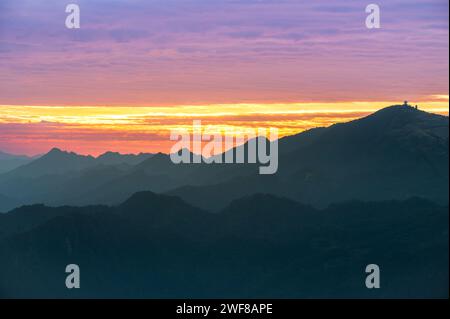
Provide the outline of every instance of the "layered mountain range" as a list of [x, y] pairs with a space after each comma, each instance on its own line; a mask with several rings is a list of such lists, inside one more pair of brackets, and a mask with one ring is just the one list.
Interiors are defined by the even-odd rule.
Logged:
[[[176, 197], [140, 191], [118, 206], [59, 207], [55, 208], [42, 205], [25, 206], [0, 216], [0, 297], [31, 298], [344, 298], [352, 297], [364, 298], [446, 298], [448, 291], [448, 208], [417, 198], [401, 201], [365, 202], [350, 202], [332, 205], [326, 209], [320, 210], [288, 199], [265, 194], [257, 194], [234, 201], [219, 213], [214, 214], [195, 207]], [[368, 290], [365, 285], [365, 266], [374, 263], [381, 268], [383, 290]], [[66, 265], [76, 263], [81, 269], [81, 289], [68, 290], [64, 285]]]
[[[122, 155], [117, 153], [108, 153], [96, 158], [54, 149], [41, 157], [0, 175], [0, 227], [0, 297], [9, 298], [326, 298], [448, 298], [449, 235], [448, 230], [448, 155], [449, 137], [448, 118], [403, 106], [392, 106], [361, 119], [325, 128], [318, 128], [279, 140], [279, 169], [276, 175], [259, 175], [258, 164], [173, 164], [167, 154]], [[78, 264], [81, 272], [81, 289], [67, 289], [64, 284], [67, 264]], [[376, 263], [380, 268], [382, 289], [367, 289], [365, 266]]]
[[413, 196], [423, 197], [444, 204], [448, 203], [448, 156], [449, 136], [448, 117], [433, 114], [399, 105], [383, 109], [365, 118], [324, 128], [317, 128], [279, 140], [279, 169], [275, 175], [262, 176], [258, 172], [259, 164], [173, 164], [168, 154], [123, 155], [116, 153], [108, 153], [96, 158], [69, 153], [56, 149], [27, 164], [0, 175], [0, 194], [5, 200], [0, 201], [0, 211], [5, 211], [24, 204], [43, 203], [51, 205], [67, 205], [118, 204], [137, 191], [150, 191], [175, 195], [194, 205], [209, 210], [219, 211], [233, 200], [242, 196], [263, 192], [285, 197], [318, 207], [325, 207], [331, 203], [354, 199], [373, 200], [406, 199]]

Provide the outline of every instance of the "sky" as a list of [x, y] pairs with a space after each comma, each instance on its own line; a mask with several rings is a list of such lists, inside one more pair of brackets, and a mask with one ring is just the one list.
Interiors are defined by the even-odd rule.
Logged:
[[[53, 147], [94, 155], [110, 150], [127, 153], [168, 151], [172, 142], [168, 139], [170, 129], [191, 126], [194, 119], [199, 119], [213, 131], [222, 132], [230, 128], [277, 127], [283, 137], [317, 126], [326, 126], [364, 116], [380, 108], [408, 100], [425, 110], [448, 115], [449, 61], [448, 0], [346, 1], [252, 0], [1, 0], [0, 7], [0, 151], [32, 155], [44, 153]], [[378, 4], [381, 10], [381, 29], [368, 29], [365, 25], [366, 16], [365, 7], [372, 2]], [[66, 5], [72, 3], [80, 5], [81, 29], [65, 28]]]

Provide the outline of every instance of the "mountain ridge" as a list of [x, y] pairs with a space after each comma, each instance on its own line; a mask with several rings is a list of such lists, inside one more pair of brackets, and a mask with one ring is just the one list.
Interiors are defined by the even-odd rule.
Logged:
[[[232, 200], [241, 196], [261, 192], [286, 197], [319, 207], [323, 207], [331, 203], [353, 199], [369, 200], [400, 199], [419, 196], [442, 202], [448, 202], [448, 156], [448, 117], [429, 113], [409, 107], [397, 105], [385, 108], [363, 118], [348, 122], [336, 124], [326, 128], [317, 128], [279, 139], [279, 171], [273, 176], [259, 176], [257, 164], [173, 164], [168, 154], [161, 153], [143, 156], [136, 164], [116, 163], [117, 153], [108, 152], [96, 159], [54, 149], [42, 159], [31, 162], [32, 166], [49, 158], [70, 157], [63, 165], [51, 162], [46, 164], [44, 168], [34, 168], [28, 177], [19, 167], [15, 172], [0, 175], [0, 193], [9, 197], [18, 197], [22, 204], [37, 202], [56, 204], [117, 204], [135, 192], [146, 190], [177, 195], [191, 204], [207, 210], [219, 210]], [[101, 171], [107, 172], [106, 166], [94, 168], [99, 158], [105, 159], [113, 158], [113, 163], [108, 164], [112, 173], [109, 179]], [[89, 181], [90, 177], [102, 176], [102, 179]], [[121, 185], [116, 184], [123, 184], [123, 197], [121, 193]], [[80, 186], [67, 187], [73, 183]]]
[[[366, 200], [403, 199], [415, 196], [425, 197], [448, 204], [448, 117], [429, 113], [403, 106], [392, 106], [360, 119], [344, 123], [335, 124], [327, 128], [316, 129], [281, 139], [279, 143], [280, 155], [278, 172], [273, 178], [255, 175], [250, 179], [244, 180], [237, 178], [218, 185], [200, 186], [184, 186], [169, 192], [203, 208], [217, 210], [240, 195], [261, 192], [268, 192], [320, 207], [324, 207], [334, 202], [356, 199]], [[287, 151], [283, 151], [283, 142], [288, 145]], [[220, 196], [221, 206], [217, 205], [217, 196]]]
[[[175, 198], [148, 192], [141, 192], [130, 197], [131, 205], [108, 207], [101, 206], [52, 208], [39, 205], [24, 207], [0, 217], [0, 272], [1, 292], [5, 297], [60, 298], [71, 297], [88, 298], [201, 298], [206, 296], [217, 298], [303, 298], [308, 297], [335, 298], [369, 297], [373, 298], [444, 297], [449, 294], [444, 282], [448, 279], [448, 208], [423, 200], [339, 203], [323, 210], [314, 209], [287, 199], [266, 194], [253, 195], [233, 202], [219, 214], [206, 213], [178, 199], [175, 206], [170, 207]], [[385, 269], [383, 280], [390, 283], [381, 290], [368, 291], [363, 284], [365, 264], [375, 261]], [[69, 292], [63, 285], [65, 279], [64, 268], [68, 260], [77, 262], [82, 268], [84, 289]], [[166, 211], [155, 211], [161, 205]]]

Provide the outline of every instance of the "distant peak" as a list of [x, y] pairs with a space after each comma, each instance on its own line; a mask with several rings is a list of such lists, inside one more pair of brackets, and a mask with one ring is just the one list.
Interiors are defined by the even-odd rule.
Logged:
[[115, 156], [119, 156], [122, 155], [118, 152], [108, 151], [104, 153], [99, 156], [98, 157], [98, 158], [102, 158]]
[[60, 149], [55, 147], [56, 148], [52, 148], [45, 156], [46, 157], [71, 157], [84, 158], [93, 159], [93, 157], [89, 155], [85, 156], [86, 155], [80, 155], [76, 153], [72, 152], [64, 151]]
[[56, 148], [52, 148], [47, 154], [56, 154], [67, 153], [65, 152], [60, 149], [55, 147]]
[[397, 104], [399, 105], [394, 105], [381, 109], [370, 115], [368, 117], [374, 116], [376, 117], [382, 115], [396, 116], [407, 117], [414, 117], [412, 118], [419, 117], [436, 117], [436, 116], [440, 117], [439, 115], [421, 110], [417, 104], [413, 106], [408, 104]]

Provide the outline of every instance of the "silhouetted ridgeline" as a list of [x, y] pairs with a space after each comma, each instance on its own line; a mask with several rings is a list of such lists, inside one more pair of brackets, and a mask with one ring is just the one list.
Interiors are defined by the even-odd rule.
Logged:
[[[0, 211], [5, 212], [25, 204], [46, 204], [23, 206], [0, 216], [0, 297], [65, 297], [222, 298], [381, 297], [448, 297], [448, 198], [449, 184], [448, 159], [449, 136], [448, 118], [403, 106], [392, 106], [359, 120], [312, 130], [279, 140], [279, 171], [276, 175], [264, 176], [258, 174], [259, 164], [174, 165], [167, 154], [122, 155], [109, 152], [97, 158], [70, 153], [55, 149], [40, 158], [0, 175]], [[81, 267], [81, 289], [69, 290], [65, 288], [65, 266], [74, 263]], [[365, 287], [365, 266], [374, 263], [381, 267], [381, 289], [370, 290]]]
[[220, 211], [234, 199], [257, 193], [270, 193], [319, 207], [325, 207], [331, 203], [357, 199], [367, 201], [375, 201], [397, 199], [402, 200], [416, 196], [429, 199], [444, 205], [448, 204], [449, 179], [448, 162], [449, 133], [448, 118], [399, 105], [383, 109], [365, 118], [325, 128], [318, 128], [293, 136], [282, 138], [279, 142], [279, 169], [276, 175], [262, 176], [258, 174], [259, 164], [219, 164], [215, 165], [201, 164], [173, 164], [167, 154], [122, 155], [115, 153], [107, 153], [97, 159], [55, 149], [35, 161], [0, 175], [0, 196], [9, 200], [0, 200], [0, 211], [4, 212], [24, 204], [43, 203], [51, 205], [94, 205], [98, 204], [117, 205], [135, 193], [144, 190], [175, 195], [194, 205], [207, 210]]
[[319, 207], [325, 207], [331, 203], [357, 199], [367, 201], [375, 201], [391, 199], [405, 199], [416, 196], [426, 198], [447, 205], [449, 186], [449, 134], [448, 117], [427, 113], [410, 107], [394, 106], [381, 110], [365, 118], [325, 128], [311, 130], [297, 135], [280, 139], [280, 159], [278, 173], [272, 176], [264, 176], [252, 174], [230, 178], [226, 181], [207, 185], [195, 185], [183, 186], [168, 193], [181, 197], [192, 204], [206, 209], [219, 210], [232, 200], [240, 197], [244, 194], [259, 192], [271, 193]]
[[[114, 207], [101, 206], [52, 208], [41, 205], [22, 207], [0, 217], [0, 297], [74, 297], [211, 298], [220, 297], [229, 298], [256, 297], [260, 298], [343, 297], [448, 297], [448, 207], [441, 207], [429, 201], [415, 198], [404, 201], [362, 202], [350, 202], [333, 205], [321, 211], [285, 198], [258, 194], [236, 200], [218, 214], [211, 214], [188, 204], [179, 198], [142, 191], [134, 195], [122, 204]], [[365, 265], [377, 263], [381, 269], [381, 290], [368, 290], [365, 286]], [[77, 263], [81, 269], [81, 289], [69, 290], [65, 288], [65, 265]]]

